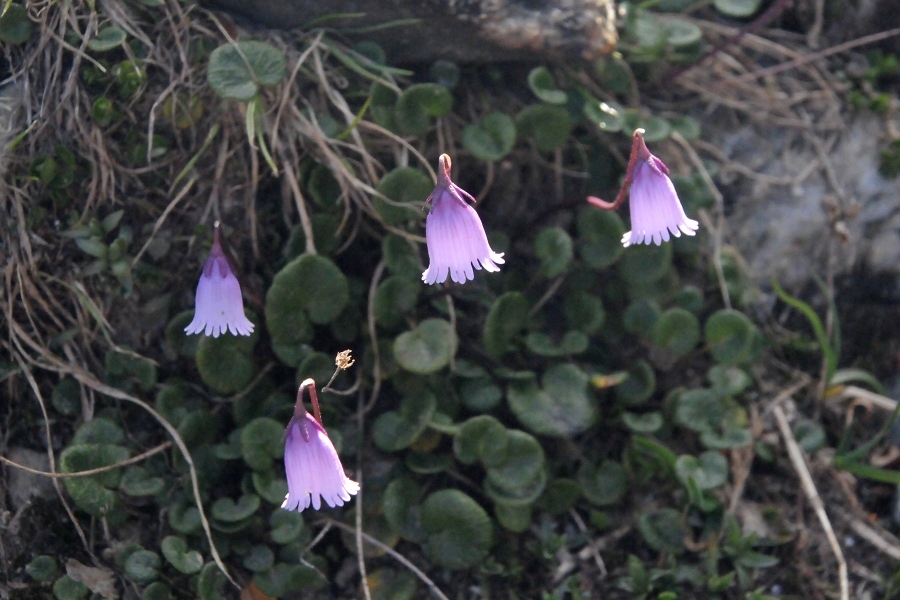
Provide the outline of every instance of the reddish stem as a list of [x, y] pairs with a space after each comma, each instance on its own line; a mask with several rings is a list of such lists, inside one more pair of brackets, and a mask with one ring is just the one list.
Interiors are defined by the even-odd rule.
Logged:
[[321, 416], [314, 379], [308, 378], [303, 381], [298, 389], [297, 402], [302, 404], [303, 391], [308, 388], [309, 390], [314, 416], [317, 422], [324, 428]]
[[644, 129], [636, 129], [633, 135], [633, 143], [629, 161], [622, 187], [614, 202], [610, 203], [593, 196], [588, 196], [587, 201], [591, 204], [605, 210], [616, 210], [623, 202], [632, 182], [634, 169], [638, 160], [649, 160], [650, 154], [643, 139]]

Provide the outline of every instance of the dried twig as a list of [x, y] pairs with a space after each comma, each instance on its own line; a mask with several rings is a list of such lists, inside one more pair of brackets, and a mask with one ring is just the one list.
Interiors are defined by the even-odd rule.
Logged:
[[783, 409], [780, 404], [774, 404], [773, 413], [786, 446], [790, 460], [801, 482], [802, 487], [824, 530], [832, 551], [838, 564], [838, 572], [841, 600], [849, 600], [849, 588], [847, 564], [823, 504], [804, 458], [803, 453], [793, 434]]
[[[417, 576], [429, 589], [429, 590], [441, 600], [450, 600], [426, 574], [416, 567], [414, 564], [392, 548], [366, 533], [361, 531], [361, 538], [370, 544], [378, 548], [399, 562]], [[344, 523], [329, 519], [324, 520], [324, 522], [333, 526], [351, 533], [355, 533], [355, 529]]]
[[70, 473], [48, 472], [33, 469], [15, 462], [3, 456], [0, 456], [0, 461], [6, 464], [33, 474], [54, 478], [64, 479], [91, 476], [140, 462], [149, 457], [159, 453], [169, 448], [174, 444], [170, 441], [166, 441], [150, 450], [129, 459], [110, 465], [88, 470]]

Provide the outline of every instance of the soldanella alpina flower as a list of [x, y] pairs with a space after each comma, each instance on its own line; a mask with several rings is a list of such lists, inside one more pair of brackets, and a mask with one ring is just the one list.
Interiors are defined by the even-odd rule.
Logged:
[[622, 242], [625, 247], [635, 244], [659, 244], [670, 239], [670, 234], [679, 237], [683, 234], [693, 236], [699, 226], [698, 222], [687, 217], [684, 211], [673, 184], [668, 176], [669, 171], [662, 161], [650, 153], [643, 138], [644, 129], [634, 131], [632, 151], [623, 186], [616, 200], [612, 204], [595, 197], [587, 197], [589, 203], [607, 210], [614, 210], [622, 203], [630, 185], [630, 205], [632, 229], [624, 234]]
[[194, 318], [185, 329], [186, 334], [204, 333], [215, 338], [229, 330], [234, 335], [251, 335], [255, 326], [245, 317], [240, 285], [233, 273], [220, 244], [218, 223], [216, 223], [213, 243], [209, 256], [204, 263], [200, 279], [196, 290]]
[[[331, 507], [341, 506], [359, 492], [360, 486], [346, 476], [338, 455], [322, 424], [315, 387], [313, 379], [306, 379], [300, 384], [293, 416], [284, 434], [285, 447], [284, 460], [289, 492], [280, 508], [302, 511], [311, 505], [316, 510], [320, 509], [322, 500]], [[303, 392], [308, 388], [310, 392], [315, 418], [307, 412], [303, 403]]]
[[484, 269], [489, 272], [498, 272], [500, 264], [504, 264], [503, 253], [495, 253], [490, 247], [480, 218], [466, 199], [476, 202], [473, 197], [453, 183], [450, 176], [452, 159], [444, 153], [439, 158], [438, 180], [437, 185], [427, 201], [431, 203], [431, 209], [426, 220], [426, 239], [430, 265], [421, 278], [427, 284], [443, 283], [449, 275], [453, 281], [462, 284], [474, 278], [474, 270]]

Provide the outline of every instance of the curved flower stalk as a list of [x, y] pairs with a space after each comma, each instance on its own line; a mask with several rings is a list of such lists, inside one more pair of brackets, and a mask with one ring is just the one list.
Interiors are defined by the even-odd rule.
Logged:
[[[315, 385], [313, 379], [305, 379], [298, 390], [294, 414], [286, 429], [284, 436], [285, 446], [284, 459], [289, 492], [280, 508], [302, 511], [312, 505], [314, 510], [320, 510], [323, 498], [329, 507], [341, 506], [360, 490], [360, 486], [346, 476], [338, 455], [327, 433], [322, 425]], [[308, 387], [310, 392], [315, 418], [307, 412], [303, 403], [303, 393]]]
[[220, 244], [218, 221], [215, 226], [214, 239], [209, 256], [204, 263], [201, 276], [196, 290], [194, 318], [185, 329], [186, 334], [197, 334], [202, 332], [215, 338], [229, 330], [234, 335], [249, 336], [254, 330], [254, 325], [246, 317], [244, 313], [240, 284], [234, 275]]
[[662, 161], [650, 153], [643, 138], [644, 130], [639, 128], [634, 132], [632, 151], [624, 182], [621, 190], [613, 204], [592, 196], [587, 197], [587, 202], [606, 210], [614, 210], [621, 204], [630, 185], [630, 204], [632, 229], [624, 234], [622, 242], [625, 247], [635, 244], [660, 244], [670, 240], [670, 234], [680, 238], [682, 233], [692, 237], [699, 227], [698, 222], [687, 217], [671, 181], [668, 176], [669, 171]]
[[504, 264], [503, 253], [495, 253], [490, 247], [481, 221], [477, 213], [463, 197], [475, 202], [473, 197], [453, 183], [450, 176], [451, 158], [444, 153], [439, 157], [438, 183], [426, 202], [433, 204], [426, 220], [426, 239], [430, 265], [421, 278], [427, 284], [443, 283], [449, 275], [453, 281], [462, 284], [474, 278], [474, 271], [483, 268], [489, 272], [498, 272], [500, 264]]

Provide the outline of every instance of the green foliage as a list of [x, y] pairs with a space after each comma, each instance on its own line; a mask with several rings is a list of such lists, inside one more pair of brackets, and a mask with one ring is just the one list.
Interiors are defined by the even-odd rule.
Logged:
[[30, 561], [25, 567], [26, 573], [36, 581], [42, 583], [50, 581], [54, 577], [57, 572], [57, 563], [51, 556], [45, 555], [39, 555]]
[[[118, 487], [121, 476], [121, 469], [112, 469], [96, 475], [64, 479], [65, 487], [79, 508], [94, 516], [105, 516], [117, 506], [117, 498], [114, 489]], [[128, 459], [131, 454], [126, 447], [110, 444], [78, 444], [67, 447], [60, 457], [60, 470], [64, 473], [72, 473], [110, 466]]]
[[266, 321], [272, 340], [272, 349], [281, 360], [290, 365], [297, 365], [306, 352], [306, 345], [313, 337], [313, 324], [328, 324], [339, 316], [349, 301], [349, 289], [346, 277], [330, 259], [316, 255], [304, 254], [289, 263], [276, 274], [266, 295], [265, 309]]
[[586, 430], [596, 421], [597, 413], [594, 401], [587, 396], [588, 376], [574, 365], [563, 364], [553, 367], [544, 373], [541, 387], [532, 379], [510, 382], [507, 396], [510, 408], [519, 420], [530, 430], [537, 434], [558, 437], [570, 437]]
[[373, 197], [373, 206], [387, 225], [400, 225], [412, 220], [421, 219], [423, 204], [434, 189], [434, 184], [429, 177], [417, 169], [409, 167], [401, 167], [391, 171], [382, 178], [376, 189], [381, 194], [388, 198], [390, 203], [378, 196]]
[[393, 346], [393, 354], [398, 364], [403, 368], [413, 373], [420, 374], [429, 374], [440, 370], [446, 366], [457, 352], [457, 336], [450, 323], [442, 319], [426, 319], [410, 330], [399, 335], [395, 340]]
[[207, 73], [207, 79], [211, 87], [224, 99], [247, 101], [252, 99], [258, 94], [260, 87], [275, 86], [282, 82], [287, 72], [283, 53], [268, 43], [251, 40], [241, 40], [220, 46], [213, 51], [209, 58]]
[[492, 305], [485, 321], [482, 341], [487, 351], [495, 356], [500, 356], [507, 352], [511, 343], [515, 338], [526, 326], [529, 308], [529, 304], [526, 298], [520, 292], [507, 292], [499, 297]]
[[198, 573], [201, 569], [204, 563], [201, 554], [194, 550], [188, 550], [188, 546], [186, 542], [183, 538], [176, 536], [167, 536], [162, 540], [161, 547], [162, 553], [168, 562], [180, 572], [186, 574]]
[[553, 76], [549, 70], [545, 67], [536, 67], [530, 71], [527, 80], [532, 92], [541, 100], [550, 104], [565, 104], [567, 101], [567, 95], [561, 90], [557, 89]]
[[0, 19], [0, 41], [8, 44], [17, 45], [23, 44], [30, 39], [32, 32], [32, 24], [28, 17], [27, 11], [22, 5], [14, 3], [4, 3], [5, 14]]
[[432, 493], [423, 503], [421, 507], [422, 522], [428, 537], [424, 545], [425, 552], [431, 561], [440, 567], [453, 570], [473, 567], [483, 560], [493, 542], [493, 528], [489, 516], [474, 500], [459, 490], [447, 489]]
[[573, 126], [571, 117], [565, 108], [548, 104], [535, 104], [527, 107], [521, 111], [515, 120], [516, 129], [520, 138], [532, 138], [537, 149], [542, 152], [552, 152], [560, 148], [567, 142]]
[[500, 160], [510, 152], [515, 144], [517, 132], [514, 121], [506, 114], [495, 112], [484, 116], [480, 122], [468, 125], [463, 130], [461, 140], [464, 147], [474, 156], [482, 160], [491, 161]]

